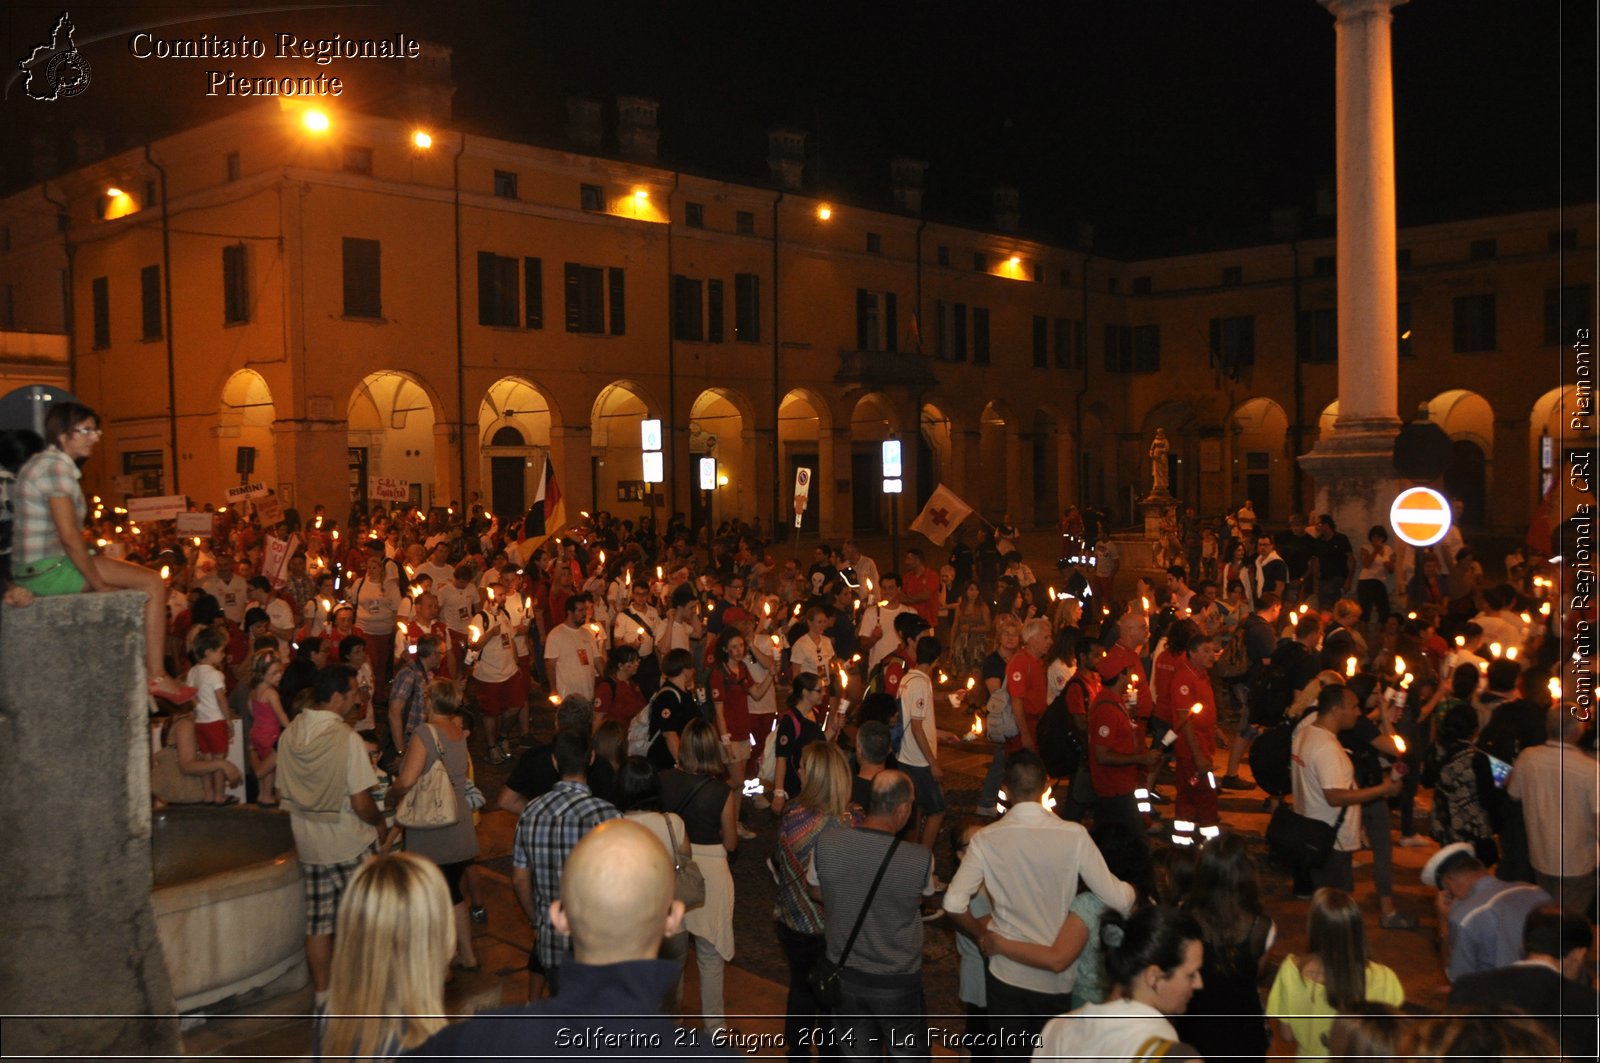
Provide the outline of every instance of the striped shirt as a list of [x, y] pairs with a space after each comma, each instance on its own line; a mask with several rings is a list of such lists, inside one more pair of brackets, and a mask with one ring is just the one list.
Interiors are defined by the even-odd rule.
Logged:
[[512, 855], [514, 868], [531, 870], [538, 958], [547, 970], [559, 966], [569, 947], [569, 937], [555, 930], [549, 919], [549, 906], [559, 895], [560, 880], [567, 857], [586, 833], [602, 822], [620, 817], [620, 812], [608, 802], [592, 794], [585, 783], [559, 779], [550, 791], [528, 805], [522, 813], [517, 825]]
[[19, 471], [14, 489], [13, 565], [18, 567], [35, 563], [47, 558], [63, 556], [66, 552], [50, 510], [50, 498], [65, 497], [72, 501], [80, 526], [85, 516], [86, 506], [80, 484], [81, 475], [74, 460], [60, 449], [52, 446], [29, 458]]
[[1448, 914], [1450, 933], [1450, 959], [1446, 973], [1451, 982], [1467, 974], [1508, 966], [1522, 958], [1523, 930], [1528, 914], [1540, 906], [1553, 903], [1546, 890], [1530, 884], [1505, 882], [1485, 873], [1472, 887], [1467, 896], [1453, 903]]
[[773, 912], [773, 917], [794, 931], [818, 936], [824, 932], [824, 919], [818, 903], [811, 898], [805, 889], [805, 877], [818, 839], [826, 832], [837, 827], [849, 827], [848, 823], [795, 803], [787, 809], [780, 823], [778, 851], [774, 855], [774, 865], [778, 880]]
[[[921, 897], [933, 895], [932, 853], [922, 845], [903, 843], [895, 851], [844, 966], [850, 970], [879, 975], [920, 973], [924, 933], [920, 907]], [[893, 837], [868, 827], [853, 830], [827, 831], [819, 837], [812, 853], [808, 881], [821, 888], [826, 919], [826, 952], [837, 963]]]

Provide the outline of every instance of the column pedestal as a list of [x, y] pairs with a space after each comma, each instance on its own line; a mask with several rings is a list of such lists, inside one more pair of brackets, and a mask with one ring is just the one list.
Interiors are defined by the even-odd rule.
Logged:
[[1404, 485], [1396, 473], [1393, 464], [1393, 444], [1399, 428], [1387, 432], [1335, 433], [1299, 458], [1299, 464], [1314, 480], [1314, 513], [1331, 515], [1337, 528], [1356, 539], [1364, 540], [1367, 529], [1375, 525], [1387, 525], [1390, 505]]

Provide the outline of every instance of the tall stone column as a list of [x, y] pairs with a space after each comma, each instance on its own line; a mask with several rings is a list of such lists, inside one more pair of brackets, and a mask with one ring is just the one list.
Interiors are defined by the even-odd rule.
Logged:
[[1336, 56], [1338, 391], [1340, 412], [1333, 431], [1299, 462], [1316, 480], [1316, 511], [1332, 514], [1340, 529], [1359, 531], [1386, 520], [1387, 509], [1397, 489], [1391, 451], [1400, 423], [1397, 413], [1397, 283], [1391, 47], [1391, 10], [1406, 0], [1318, 0], [1335, 16]]

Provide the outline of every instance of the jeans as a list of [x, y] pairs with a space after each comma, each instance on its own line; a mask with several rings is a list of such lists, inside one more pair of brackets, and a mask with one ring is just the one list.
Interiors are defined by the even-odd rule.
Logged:
[[846, 969], [840, 974], [844, 1002], [833, 1023], [843, 1057], [850, 1059], [876, 1059], [884, 1055], [894, 1059], [927, 1061], [930, 1057], [925, 998], [921, 972], [895, 976], [872, 975]]
[[1362, 823], [1365, 830], [1373, 856], [1373, 874], [1376, 892], [1380, 898], [1392, 896], [1393, 884], [1392, 842], [1388, 804], [1386, 800], [1375, 800], [1361, 806]]
[[[827, 1009], [816, 1000], [809, 986], [808, 975], [817, 960], [825, 957], [825, 936], [802, 933], [778, 921], [775, 927], [789, 967], [789, 979], [784, 1030], [786, 1055], [791, 1059], [805, 1059], [811, 1056], [811, 1047], [818, 1039], [811, 1031], [827, 1024]], [[835, 1055], [837, 1052], [822, 1052], [823, 1055]]]
[[998, 1035], [999, 1047], [995, 1054], [998, 1059], [1026, 1059], [1031, 1057], [1036, 1040], [1049, 1019], [1071, 1010], [1071, 993], [1050, 994], [1018, 987], [995, 977], [992, 972], [986, 972], [985, 985], [990, 1031]]
[[724, 980], [725, 962], [712, 941], [691, 933], [699, 976], [701, 1010], [707, 1031], [723, 1027], [725, 1023]]
[[998, 794], [1005, 775], [1007, 763], [1006, 751], [1003, 745], [993, 744], [994, 755], [981, 786], [977, 802], [977, 809], [980, 815], [993, 815], [998, 801]]
[[[1145, 824], [1138, 810], [1136, 797], [1131, 793], [1110, 796], [1095, 795], [1095, 826], [1112, 822], [1120, 823], [1125, 826], [1137, 837], [1144, 839]], [[991, 1002], [991, 1010], [996, 1010]]]

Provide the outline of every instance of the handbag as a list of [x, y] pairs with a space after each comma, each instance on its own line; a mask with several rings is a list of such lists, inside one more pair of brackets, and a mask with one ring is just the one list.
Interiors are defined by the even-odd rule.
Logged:
[[1342, 807], [1333, 825], [1297, 813], [1286, 804], [1280, 803], [1273, 813], [1266, 830], [1266, 840], [1270, 848], [1279, 859], [1292, 866], [1312, 869], [1321, 867], [1332, 853], [1341, 826], [1349, 806]]
[[1020, 735], [1012, 704], [1012, 700], [1003, 682], [1002, 685], [990, 694], [985, 707], [985, 732], [990, 741], [997, 744], [1002, 744]]
[[438, 757], [413, 787], [402, 799], [396, 811], [396, 823], [403, 827], [417, 829], [435, 829], [455, 825], [460, 817], [460, 809], [454, 785], [443, 762], [444, 751], [432, 724], [425, 725], [436, 747]]
[[843, 993], [841, 979], [843, 969], [892, 857], [901, 841], [897, 835], [892, 841], [877, 871], [837, 962], [829, 960], [825, 955], [816, 959], [807, 975], [808, 984], [817, 1003], [831, 1009], [836, 1008], [842, 1003]]
[[706, 900], [706, 885], [703, 872], [692, 858], [685, 861], [680, 859], [681, 852], [667, 814], [662, 813], [671, 844], [675, 874], [674, 898], [683, 903], [686, 910], [702, 907]]

